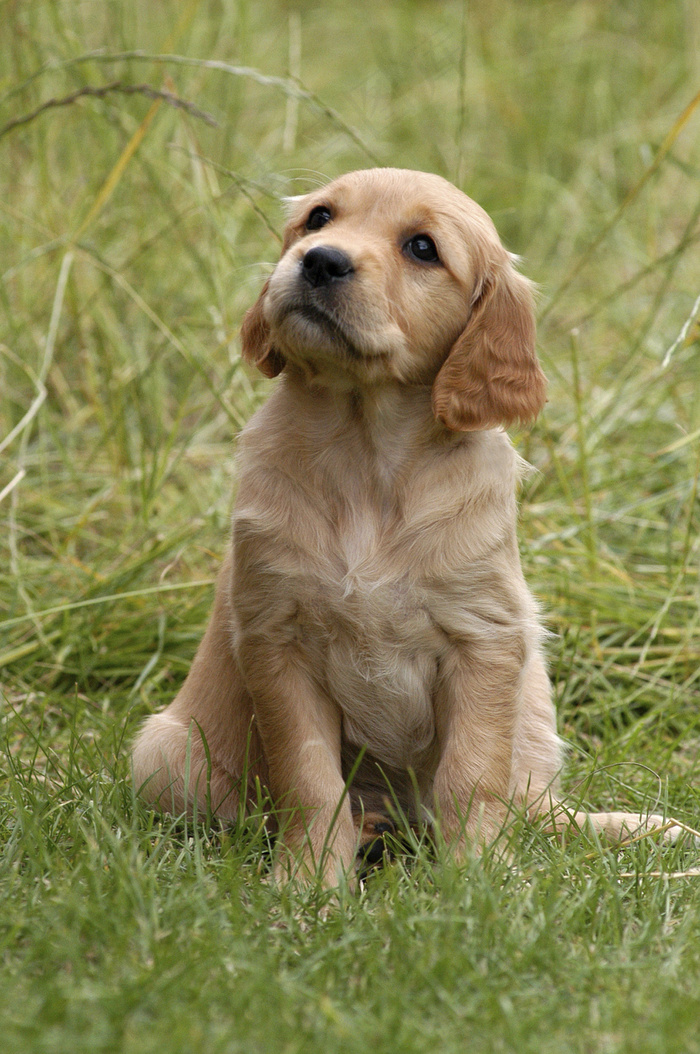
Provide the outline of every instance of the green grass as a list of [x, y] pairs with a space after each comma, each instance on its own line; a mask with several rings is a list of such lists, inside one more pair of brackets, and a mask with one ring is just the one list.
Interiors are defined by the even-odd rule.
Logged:
[[651, 839], [619, 852], [589, 842], [561, 847], [524, 826], [514, 830], [515, 868], [419, 853], [388, 868], [326, 912], [322, 893], [272, 886], [258, 817], [236, 832], [216, 832], [156, 819], [134, 801], [128, 773], [128, 742], [142, 718], [171, 699], [187, 670], [211, 605], [211, 582], [224, 547], [235, 479], [235, 434], [269, 388], [240, 367], [237, 327], [279, 250], [280, 194], [299, 192], [347, 169], [379, 163], [434, 170], [454, 180], [490, 211], [506, 243], [541, 287], [540, 355], [550, 380], [550, 404], [534, 431], [515, 440], [537, 470], [522, 495], [521, 555], [552, 632], [549, 649], [563, 733], [571, 746], [567, 787], [591, 805], [663, 809], [696, 828], [700, 825], [700, 568], [698, 477], [700, 462], [700, 146], [700, 16], [690, 3], [418, 2], [336, 4], [120, 2], [4, 2], [0, 9], [0, 152], [0, 697], [4, 754], [0, 795], [0, 1046], [12, 1053], [401, 1051], [700, 1052], [700, 881], [693, 847], [659, 848]]

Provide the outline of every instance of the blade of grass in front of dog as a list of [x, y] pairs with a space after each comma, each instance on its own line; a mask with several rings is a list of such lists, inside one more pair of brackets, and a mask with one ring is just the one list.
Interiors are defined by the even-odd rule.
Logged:
[[[326, 863], [333, 860], [333, 842], [337, 832], [337, 821], [349, 795], [352, 782], [362, 762], [367, 748], [361, 748], [345, 780], [343, 791], [332, 814], [324, 840], [317, 858], [312, 856], [311, 862], [315, 872], [316, 883], [321, 883], [326, 873]], [[315, 817], [309, 823], [304, 816], [306, 846], [307, 850], [312, 848], [311, 830]], [[304, 882], [309, 877], [302, 873], [300, 863], [292, 868], [290, 876], [293, 880], [300, 876]], [[284, 843], [284, 819], [280, 825], [280, 839]], [[342, 885], [343, 876], [339, 875], [339, 881]]]

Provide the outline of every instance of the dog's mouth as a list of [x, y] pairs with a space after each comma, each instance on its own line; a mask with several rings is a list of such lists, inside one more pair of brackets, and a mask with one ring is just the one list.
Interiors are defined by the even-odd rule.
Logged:
[[379, 375], [391, 369], [391, 360], [403, 350], [404, 335], [384, 317], [373, 299], [366, 302], [360, 290], [354, 292], [339, 288], [311, 288], [305, 281], [300, 281], [297, 269], [286, 265], [284, 259], [271, 279], [265, 303], [265, 316], [271, 330], [272, 341], [288, 360], [312, 363], [317, 370], [340, 368], [360, 377]]
[[[328, 337], [334, 349], [340, 350], [353, 360], [360, 360], [368, 357], [362, 348], [358, 346], [357, 336], [331, 309], [312, 302], [305, 298], [300, 298], [292, 301], [285, 307], [283, 320], [297, 325], [301, 324], [304, 329], [309, 326], [322, 331], [325, 338], [324, 344], [328, 343]], [[307, 341], [315, 335], [310, 332], [304, 332]]]

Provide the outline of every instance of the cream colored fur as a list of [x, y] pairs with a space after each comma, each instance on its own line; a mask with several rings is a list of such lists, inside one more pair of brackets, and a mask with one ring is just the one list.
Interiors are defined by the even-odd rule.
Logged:
[[[270, 376], [280, 375], [275, 391], [244, 429], [239, 444], [239, 480], [231, 547], [219, 577], [213, 616], [184, 686], [170, 707], [147, 721], [133, 749], [134, 778], [145, 799], [176, 814], [194, 805], [231, 820], [260, 780], [285, 818], [283, 867], [321, 868], [328, 884], [353, 865], [361, 828], [383, 808], [387, 774], [404, 810], [438, 815], [446, 838], [491, 840], [507, 818], [508, 802], [546, 814], [555, 828], [588, 823], [613, 838], [661, 824], [661, 818], [612, 813], [569, 816], [557, 803], [557, 779], [562, 763], [537, 611], [522, 575], [516, 539], [516, 488], [523, 467], [501, 426], [534, 419], [545, 400], [545, 383], [535, 355], [531, 292], [480, 206], [438, 176], [381, 168], [351, 174], [292, 202], [282, 258], [242, 326], [243, 355]], [[416, 259], [411, 247], [417, 234], [432, 237], [440, 260]], [[361, 748], [367, 751], [348, 796], [340, 804], [348, 771]], [[320, 229], [306, 228], [313, 209], [329, 212]], [[351, 265], [335, 274], [329, 248]], [[320, 272], [312, 271], [313, 249], [320, 249]]]

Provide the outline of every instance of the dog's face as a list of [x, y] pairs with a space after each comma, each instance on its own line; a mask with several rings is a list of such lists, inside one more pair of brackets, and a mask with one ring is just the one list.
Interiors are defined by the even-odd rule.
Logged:
[[243, 355], [269, 376], [275, 376], [288, 362], [302, 369], [309, 378], [342, 379], [359, 386], [390, 382], [431, 387], [434, 413], [449, 429], [465, 431], [532, 419], [544, 403], [545, 382], [534, 352], [535, 328], [529, 282], [516, 272], [485, 211], [441, 177], [406, 170], [374, 169], [351, 173], [304, 197], [292, 199], [281, 260], [245, 319], [242, 332]]

